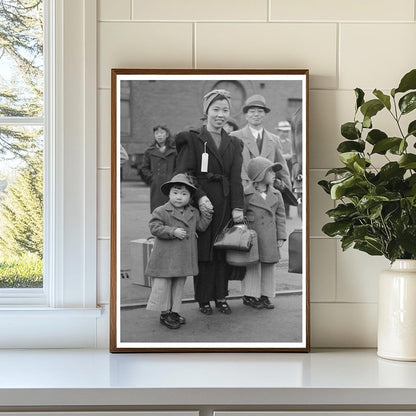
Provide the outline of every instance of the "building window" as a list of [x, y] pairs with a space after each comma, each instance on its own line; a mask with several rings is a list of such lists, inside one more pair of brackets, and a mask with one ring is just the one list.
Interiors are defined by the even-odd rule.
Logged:
[[45, 98], [44, 87], [45, 83], [44, 0], [0, 0], [0, 30], [1, 34], [0, 55], [0, 297], [14, 289], [44, 289], [44, 269], [43, 265], [44, 251], [44, 159], [45, 137]]

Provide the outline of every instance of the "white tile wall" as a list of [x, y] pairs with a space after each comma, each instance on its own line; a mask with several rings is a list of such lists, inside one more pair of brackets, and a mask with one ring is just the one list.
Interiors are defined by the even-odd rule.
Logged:
[[[336, 148], [340, 140], [340, 125], [354, 118], [354, 87], [361, 87], [369, 96], [374, 88], [389, 90], [397, 85], [402, 75], [416, 65], [415, 0], [370, 0], [363, 2], [359, 0], [319, 0], [312, 2], [308, 0], [205, 0], [189, 2], [185, 0], [122, 0], [115, 2], [108, 0], [99, 0], [98, 33], [98, 115], [99, 119], [98, 172], [98, 291], [100, 303], [108, 302], [110, 211], [110, 73], [111, 67], [158, 68], [310, 68], [310, 121], [309, 166], [310, 194], [311, 338], [313, 347], [372, 347], [376, 345], [377, 307], [377, 274], [388, 265], [387, 261], [354, 251], [341, 252], [339, 240], [327, 238], [321, 231], [321, 227], [328, 219], [324, 212], [335, 205], [317, 184], [324, 176], [326, 170], [339, 164]], [[392, 122], [386, 113], [375, 118], [375, 127], [392, 132]]]
[[99, 119], [97, 129], [100, 140], [98, 141], [97, 148], [98, 155], [97, 164], [100, 168], [111, 168], [111, 90], [109, 89], [98, 90], [97, 109]]
[[398, 0], [394, 1], [384, 0], [368, 0], [364, 1], [360, 0], [341, 1], [323, 0], [316, 0], [312, 1], [304, 0], [271, 0], [271, 19], [276, 20], [292, 20], [323, 21], [327, 20], [332, 21], [344, 21], [348, 20], [359, 21], [413, 21], [414, 11], [414, 0]]
[[203, 21], [212, 20], [216, 21], [221, 20], [260, 20], [267, 21], [268, 0], [200, 0], [196, 1], [182, 0], [154, 0], [150, 2], [147, 0], [133, 0], [133, 19], [138, 20], [194, 20]]
[[297, 68], [310, 68], [310, 83], [312, 88], [335, 88], [337, 83], [337, 62], [336, 57], [337, 35], [337, 25], [330, 23], [319, 24], [259, 23], [202, 23], [196, 25], [196, 64], [198, 68], [265, 68], [269, 69], [278, 68], [292, 69]]

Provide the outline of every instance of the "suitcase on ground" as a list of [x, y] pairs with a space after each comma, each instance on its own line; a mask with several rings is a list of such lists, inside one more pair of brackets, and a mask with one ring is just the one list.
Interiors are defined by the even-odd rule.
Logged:
[[139, 239], [130, 241], [131, 265], [131, 270], [130, 274], [133, 282], [134, 283], [141, 286], [150, 287], [152, 286], [151, 278], [145, 274], [146, 267], [150, 257], [151, 252], [153, 248], [154, 238], [150, 238], [146, 239]]
[[289, 257], [288, 272], [293, 273], [302, 273], [302, 262], [303, 258], [302, 253], [302, 229], [295, 229], [289, 236], [288, 243]]

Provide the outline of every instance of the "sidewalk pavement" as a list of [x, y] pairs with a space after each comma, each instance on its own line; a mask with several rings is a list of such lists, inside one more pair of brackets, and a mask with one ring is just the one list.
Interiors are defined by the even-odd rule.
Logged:
[[121, 342], [183, 342], [225, 342], [229, 343], [238, 342], [258, 342], [289, 343], [302, 341], [302, 294], [288, 294], [274, 297], [275, 309], [270, 310], [263, 309], [257, 310], [243, 304], [241, 298], [228, 299], [228, 302], [232, 310], [232, 314], [226, 315], [217, 311], [212, 301], [213, 314], [208, 316], [200, 313], [196, 302], [187, 302], [182, 304], [181, 314], [188, 321], [178, 329], [170, 329], [162, 325], [159, 321], [159, 312], [147, 311], [144, 307], [121, 309]]

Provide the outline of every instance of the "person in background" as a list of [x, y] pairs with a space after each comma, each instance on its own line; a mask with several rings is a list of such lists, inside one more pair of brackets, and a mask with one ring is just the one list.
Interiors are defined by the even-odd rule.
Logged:
[[280, 259], [279, 249], [286, 239], [286, 219], [283, 199], [281, 193], [272, 186], [275, 180], [275, 173], [282, 169], [282, 164], [274, 163], [263, 157], [257, 157], [250, 160], [247, 166], [247, 174], [252, 183], [245, 188], [245, 213], [249, 227], [257, 232], [260, 262], [246, 266], [246, 274], [242, 281], [243, 303], [255, 309], [273, 309], [275, 305], [269, 300], [275, 296], [275, 285], [274, 266]]
[[291, 182], [288, 168], [285, 160], [283, 156], [281, 147], [277, 139], [277, 136], [268, 131], [264, 127], [264, 123], [266, 116], [271, 110], [266, 105], [265, 97], [256, 94], [247, 99], [243, 108], [243, 112], [247, 121], [247, 125], [241, 129], [230, 134], [242, 140], [244, 145], [243, 154], [243, 163], [241, 175], [244, 187], [248, 185], [250, 181], [247, 174], [247, 165], [252, 158], [260, 156], [267, 158], [273, 163], [277, 162], [281, 164], [282, 168], [278, 174], [276, 180], [276, 186], [283, 189], [286, 187], [291, 189]]
[[129, 157], [127, 152], [124, 147], [120, 144], [120, 163], [121, 165], [125, 163], [125, 162], [129, 160]]
[[293, 190], [298, 199], [298, 216], [302, 218], [302, 210], [303, 188], [303, 132], [302, 111], [302, 107], [299, 107], [292, 117], [291, 122], [292, 144], [292, 172]]
[[234, 269], [226, 263], [225, 254], [222, 250], [214, 250], [213, 245], [216, 237], [232, 218], [234, 222], [242, 222], [244, 202], [241, 178], [242, 158], [242, 144], [240, 140], [227, 134], [223, 128], [230, 115], [230, 93], [225, 90], [212, 90], [203, 97], [203, 112], [207, 121], [200, 129], [181, 132], [176, 136], [176, 145], [178, 153], [176, 173], [187, 173], [195, 177], [197, 189], [196, 194], [196, 201], [199, 205], [201, 212], [213, 210], [212, 222], [206, 231], [199, 233], [198, 242], [199, 274], [194, 279], [195, 298], [199, 305], [200, 312], [209, 316], [213, 311], [209, 302], [213, 300], [218, 311], [225, 314], [231, 314], [231, 309], [226, 300], [228, 292], [228, 280]]
[[[280, 121], [276, 129], [277, 131], [277, 137], [281, 147], [283, 156], [287, 164], [291, 180], [293, 186], [293, 180], [291, 175], [292, 161], [292, 141], [290, 136], [291, 128], [291, 124], [287, 121]], [[290, 209], [290, 204], [285, 201], [285, 209], [286, 215], [289, 219]]]
[[161, 190], [164, 194], [169, 196], [169, 201], [153, 211], [149, 226], [152, 235], [156, 237], [155, 243], [146, 270], [146, 275], [153, 277], [151, 294], [147, 304], [147, 309], [161, 312], [160, 323], [171, 329], [176, 329], [187, 322], [185, 318], [179, 314], [181, 306], [185, 281], [188, 275], [193, 276], [198, 274], [197, 243], [196, 232], [205, 230], [211, 222], [212, 215], [207, 211], [200, 213], [197, 208], [190, 205], [190, 200], [196, 189], [187, 175], [179, 174], [161, 186]]
[[168, 197], [161, 192], [161, 185], [172, 177], [176, 166], [176, 151], [169, 129], [164, 125], [156, 125], [153, 129], [154, 141], [150, 147], [145, 151], [141, 171], [142, 176], [145, 182], [150, 185], [150, 211], [153, 212], [155, 208], [167, 202]]
[[227, 122], [225, 123], [224, 127], [223, 127], [225, 131], [229, 134], [234, 131], [237, 131], [239, 128], [237, 123], [233, 118], [229, 118]]

